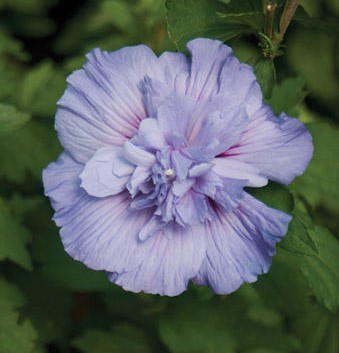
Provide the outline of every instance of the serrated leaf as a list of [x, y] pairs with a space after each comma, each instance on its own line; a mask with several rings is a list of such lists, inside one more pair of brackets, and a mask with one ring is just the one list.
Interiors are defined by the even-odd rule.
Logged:
[[283, 81], [279, 84], [273, 85], [272, 95], [268, 102], [268, 103], [272, 108], [275, 114], [278, 115], [282, 112], [284, 112], [288, 115], [293, 116], [297, 115], [297, 111], [296, 108], [298, 104], [300, 104], [306, 95], [305, 86], [305, 80], [301, 77], [297, 77], [293, 78], [288, 78]]
[[[26, 273], [20, 272], [15, 275], [14, 280], [24, 294], [28, 304], [22, 310], [23, 314], [27, 315], [31, 320], [39, 335], [37, 342], [42, 345], [57, 341], [64, 343], [68, 341], [68, 336], [71, 330], [74, 320], [78, 315], [76, 311], [74, 303], [74, 298], [71, 293], [55, 285], [50, 281], [45, 279], [35, 272], [31, 273]], [[88, 307], [83, 307], [84, 312], [88, 311]]]
[[23, 79], [21, 89], [18, 100], [21, 107], [26, 110], [31, 112], [33, 114], [40, 116], [51, 116], [55, 113], [57, 101], [60, 97], [65, 88], [66, 83], [64, 74], [53, 66], [51, 62], [47, 61], [39, 65], [28, 72]]
[[35, 346], [35, 341], [37, 337], [36, 331], [30, 321], [26, 319], [24, 320], [19, 320], [20, 315], [15, 309], [22, 306], [25, 302], [25, 300], [16, 286], [1, 278], [0, 279], [0, 353], [32, 353]]
[[41, 181], [41, 171], [50, 161], [56, 158], [60, 152], [60, 147], [55, 134], [51, 126], [44, 123], [38, 123], [34, 121], [30, 121], [20, 128], [5, 136], [0, 139], [0, 177], [16, 183], [20, 183], [24, 181], [28, 174], [33, 175], [37, 180]]
[[303, 215], [299, 212], [294, 212], [292, 221], [290, 222], [288, 232], [281, 242], [280, 241], [279, 246], [291, 252], [306, 255], [316, 256], [318, 254], [318, 250], [316, 245], [312, 238], [309, 234], [310, 224], [305, 223]]
[[300, 267], [303, 274], [306, 278], [312, 288], [317, 299], [330, 310], [334, 311], [339, 308], [339, 242], [327, 229], [320, 227], [316, 227], [314, 230], [312, 229], [308, 231], [318, 250], [318, 254], [313, 256], [303, 256], [300, 260]]
[[297, 317], [292, 324], [293, 326], [293, 331], [296, 332], [302, 341], [304, 349], [303, 351], [309, 353], [337, 353], [339, 350], [339, 313], [333, 314], [317, 303], [315, 301], [304, 314]]
[[31, 353], [33, 350], [35, 345], [35, 341], [37, 337], [36, 331], [29, 320], [19, 321], [19, 313], [6, 306], [0, 306], [0, 310], [1, 314], [0, 319], [0, 349], [1, 353]]
[[63, 249], [59, 236], [58, 236], [55, 231], [35, 238], [32, 247], [32, 257], [41, 264], [37, 271], [47, 279], [60, 286], [76, 291], [99, 291], [110, 290], [112, 285], [108, 280], [104, 272], [91, 270], [81, 263], [72, 259]]
[[29, 114], [21, 112], [20, 112], [13, 106], [5, 104], [0, 103], [0, 135], [8, 133], [14, 130], [22, 125], [27, 122], [30, 118]]
[[251, 29], [253, 29], [253, 33], [261, 31], [264, 21], [264, 16], [262, 12], [245, 12], [243, 13], [218, 13], [219, 17], [223, 20], [226, 26], [229, 27], [238, 25], [240, 27], [244, 27], [244, 33], [248, 32], [252, 32]]
[[134, 25], [134, 21], [131, 10], [128, 3], [120, 0], [113, 0], [109, 1], [104, 1], [100, 6], [97, 11], [91, 19], [89, 23], [89, 30], [95, 30], [99, 29], [108, 24], [113, 25], [117, 28], [122, 31], [133, 32], [137, 29]]
[[339, 151], [339, 130], [324, 123], [311, 124], [307, 126], [312, 135], [314, 146], [314, 155], [305, 173], [300, 177], [296, 178], [291, 187], [295, 191], [300, 194], [314, 207], [323, 204], [335, 213], [339, 213], [339, 190], [338, 186], [339, 174], [339, 154], [335, 152]]
[[210, 302], [202, 302], [198, 305], [193, 303], [184, 305], [178, 301], [177, 305], [166, 313], [161, 320], [159, 326], [159, 332], [162, 339], [171, 352], [176, 353], [205, 353], [203, 352], [216, 353], [224, 352], [231, 353], [236, 352], [236, 343], [230, 332], [225, 324], [224, 317], [218, 309], [219, 305], [214, 305]]
[[31, 237], [27, 229], [22, 226], [8, 211], [4, 204], [0, 198], [0, 260], [7, 259], [15, 263], [28, 270], [32, 270], [32, 265], [29, 253], [26, 248], [27, 243]]
[[[275, 322], [276, 327], [272, 327], [272, 317], [268, 318], [269, 326], [263, 325], [253, 311], [254, 306], [258, 305], [258, 300], [252, 298], [241, 288], [238, 292], [226, 297], [216, 297], [208, 301], [202, 301], [186, 294], [172, 301], [167, 312], [163, 314], [158, 325], [160, 337], [171, 352], [176, 353], [219, 353], [246, 352], [252, 349], [274, 349], [293, 353], [299, 346], [298, 341], [291, 335], [281, 329], [279, 322]], [[253, 322], [251, 315], [256, 316]]]
[[254, 287], [260, 295], [261, 300], [268, 308], [273, 309], [285, 317], [292, 318], [298, 317], [308, 310], [312, 292], [309, 287], [307, 281], [301, 273], [298, 264], [298, 259], [295, 255], [280, 248], [277, 248], [277, 253], [273, 258], [272, 265], [268, 273], [264, 276], [260, 276], [257, 282], [253, 284]]
[[15, 308], [19, 308], [23, 306], [26, 302], [26, 301], [23, 295], [17, 287], [13, 284], [1, 277], [0, 278], [0, 306], [2, 305], [3, 306]]
[[294, 203], [292, 195], [287, 188], [279, 184], [271, 182], [267, 186], [260, 188], [246, 188], [246, 191], [250, 193], [253, 196], [272, 208], [275, 208], [285, 212], [291, 212], [293, 208]]
[[206, 37], [219, 39], [224, 41], [237, 35], [242, 32], [237, 26], [226, 33], [225, 25], [217, 13], [222, 11], [223, 5], [215, 0], [166, 0], [168, 29], [171, 40], [176, 44], [179, 49], [184, 50], [187, 42], [191, 39], [197, 37]]
[[0, 55], [8, 55], [8, 54], [12, 55], [17, 58], [22, 60], [26, 60], [29, 58], [28, 54], [23, 51], [23, 44], [19, 41], [8, 35], [4, 31], [0, 29]]
[[74, 340], [73, 341], [74, 346], [79, 349], [84, 353], [148, 353], [152, 352], [148, 338], [144, 332], [138, 328], [130, 324], [120, 324], [113, 327], [109, 332], [95, 329], [86, 330], [82, 335]]
[[207, 37], [226, 41], [237, 36], [242, 34], [255, 33], [262, 31], [264, 19], [261, 9], [261, 1], [255, 0], [251, 1], [235, 0], [225, 4], [217, 0], [167, 0], [166, 4], [168, 11], [167, 16], [168, 28], [171, 39], [176, 44], [178, 48], [184, 50], [187, 42], [191, 39], [197, 37]]
[[254, 351], [260, 352], [293, 353], [299, 351], [301, 346], [299, 340], [292, 335], [280, 329], [274, 328], [270, 328], [262, 325], [256, 324], [244, 323], [244, 325], [238, 329], [243, 330], [247, 333], [240, 335], [244, 337], [242, 337], [240, 346], [242, 350], [240, 351], [249, 352]]

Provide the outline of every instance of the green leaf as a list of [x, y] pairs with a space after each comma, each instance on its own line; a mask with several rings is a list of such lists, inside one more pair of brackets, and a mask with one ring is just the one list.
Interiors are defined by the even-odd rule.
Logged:
[[303, 352], [312, 353], [337, 353], [339, 350], [339, 313], [334, 314], [329, 312], [323, 307], [315, 302], [303, 315], [296, 317], [292, 324], [293, 326], [293, 331], [296, 332], [302, 341], [304, 349]]
[[167, 16], [168, 29], [171, 40], [176, 44], [179, 49], [184, 50], [187, 42], [191, 39], [197, 37], [206, 37], [219, 39], [224, 41], [241, 33], [241, 29], [236, 26], [227, 32], [225, 30], [225, 25], [217, 13], [223, 10], [223, 6], [217, 0], [188, 0], [184, 1], [180, 0], [166, 0], [166, 6], [168, 11]]
[[31, 236], [27, 229], [22, 226], [8, 211], [5, 205], [0, 198], [0, 260], [7, 259], [15, 263], [28, 270], [32, 270], [32, 265], [31, 261], [30, 256], [26, 248], [26, 243], [30, 240]]
[[[336, 59], [333, 53], [335, 49], [335, 35], [331, 36], [324, 32], [317, 30], [309, 30], [305, 31], [297, 30], [288, 39], [287, 43], [288, 49], [286, 52], [286, 57], [292, 69], [305, 78], [310, 95], [319, 98], [326, 104], [332, 104], [338, 107], [338, 101], [339, 83], [337, 79], [336, 64]], [[335, 113], [339, 110], [335, 108]], [[338, 112], [337, 117], [339, 118]]]
[[113, 25], [117, 28], [122, 31], [129, 32], [133, 32], [136, 30], [136, 26], [134, 24], [134, 19], [132, 15], [131, 9], [127, 3], [123, 1], [119, 0], [112, 0], [110, 1], [105, 1], [101, 3], [97, 11], [91, 19], [89, 23], [89, 27], [91, 30], [95, 30], [99, 29], [108, 24]]
[[1, 314], [0, 319], [0, 351], [3, 353], [31, 353], [35, 345], [35, 341], [37, 336], [36, 332], [34, 328], [29, 320], [19, 321], [19, 313], [6, 306], [0, 305], [0, 310]]
[[[67, 342], [73, 324], [72, 319], [74, 320], [76, 315], [74, 300], [72, 293], [57, 286], [47, 279], [45, 279], [36, 272], [30, 273], [25, 272], [16, 273], [14, 278], [15, 282], [20, 288], [26, 297], [28, 304], [23, 308], [22, 312], [30, 318], [39, 335], [37, 342], [42, 345], [52, 342]], [[89, 308], [85, 305], [82, 312], [86, 312]], [[74, 317], [69, 314], [73, 311]], [[81, 307], [80, 302], [78, 307]]]
[[0, 353], [32, 353], [35, 346], [35, 341], [37, 337], [36, 331], [28, 319], [23, 320], [19, 320], [20, 316], [18, 312], [15, 309], [21, 306], [26, 302], [18, 289], [13, 285], [1, 278], [0, 279]]
[[118, 324], [112, 328], [109, 332], [95, 329], [86, 330], [81, 336], [73, 340], [73, 345], [84, 353], [148, 353], [152, 352], [148, 338], [142, 330], [130, 324]]
[[218, 39], [222, 41], [227, 41], [239, 35], [244, 34], [261, 32], [263, 27], [264, 19], [261, 6], [261, 0], [255, 0], [250, 1], [242, 0], [235, 0], [225, 4], [220, 1], [214, 0], [167, 0], [166, 4], [168, 11], [167, 16], [168, 28], [171, 39], [176, 44], [179, 49], [185, 49], [185, 44], [191, 39], [197, 37], [206, 37]]
[[312, 229], [310, 223], [305, 220], [306, 215], [305, 215], [300, 212], [293, 211], [293, 218], [289, 225], [288, 233], [284, 236], [283, 240], [279, 244], [279, 246], [291, 252], [306, 255], [318, 255], [318, 250], [316, 245], [312, 238], [309, 234], [309, 229]]
[[1, 28], [0, 30], [0, 57], [3, 55], [10, 55], [22, 60], [26, 60], [30, 57], [23, 51], [23, 44], [19, 41], [8, 35]]
[[[298, 341], [291, 335], [282, 330], [279, 317], [275, 315], [272, 310], [265, 310], [260, 299], [253, 297], [253, 291], [247, 291], [248, 287], [242, 288], [237, 292], [226, 297], [217, 296], [208, 301], [201, 301], [187, 294], [172, 300], [167, 312], [163, 314], [158, 325], [160, 337], [171, 352], [176, 353], [218, 353], [247, 352], [254, 349], [268, 349], [286, 352], [295, 352], [299, 346]], [[261, 307], [261, 313], [266, 316], [263, 320], [259, 318], [255, 308], [259, 303]]]
[[200, 304], [191, 302], [188, 306], [178, 301], [175, 306], [171, 308], [161, 320], [159, 326], [159, 332], [162, 339], [171, 352], [176, 353], [205, 353], [203, 352], [216, 353], [224, 352], [231, 353], [236, 352], [236, 343], [230, 332], [225, 324], [224, 314], [218, 310], [219, 305], [213, 305], [212, 302], [201, 302]]
[[51, 116], [55, 113], [56, 107], [56, 102], [61, 96], [66, 84], [65, 75], [59, 70], [54, 67], [51, 62], [46, 61], [29, 71], [24, 77], [22, 83], [21, 90], [19, 93], [19, 103], [21, 107], [35, 115], [42, 116]]
[[17, 287], [13, 284], [4, 279], [5, 278], [0, 277], [0, 306], [3, 306], [15, 308], [19, 308], [23, 306], [26, 302], [26, 301], [23, 295]]
[[296, 178], [291, 187], [295, 191], [300, 194], [314, 207], [323, 204], [328, 208], [334, 212], [339, 213], [339, 190], [338, 186], [339, 174], [339, 154], [335, 152], [339, 150], [339, 130], [324, 123], [316, 124], [311, 124], [307, 126], [313, 138], [314, 148], [314, 155], [305, 173], [300, 177]]
[[60, 151], [60, 147], [55, 133], [50, 124], [40, 122], [30, 121], [20, 128], [5, 136], [0, 139], [0, 177], [16, 183], [22, 183], [28, 175], [33, 175], [40, 183], [42, 170], [51, 161], [57, 158]]
[[250, 193], [253, 196], [272, 208], [275, 208], [285, 212], [291, 212], [293, 208], [294, 204], [293, 197], [287, 188], [279, 184], [271, 182], [267, 186], [260, 188], [246, 188], [246, 191]]
[[0, 135], [8, 133], [14, 130], [22, 125], [30, 119], [30, 118], [29, 114], [17, 111], [18, 110], [14, 107], [10, 105], [0, 103]]
[[257, 282], [253, 284], [254, 287], [259, 294], [262, 302], [270, 309], [282, 314], [283, 316], [291, 319], [302, 315], [308, 310], [312, 297], [311, 298], [312, 292], [305, 278], [301, 273], [299, 267], [299, 257], [292, 253], [280, 248], [277, 249], [277, 253], [273, 258], [272, 265], [268, 273], [264, 276], [260, 276]]
[[76, 291], [91, 291], [110, 290], [112, 285], [108, 280], [104, 272], [100, 271], [95, 271], [86, 267], [86, 266], [79, 262], [74, 260], [64, 251], [60, 238], [56, 233], [53, 226], [53, 231], [49, 231], [48, 234], [45, 234], [35, 237], [32, 247], [32, 255], [35, 260], [39, 262], [41, 266], [37, 271], [46, 278], [58, 285]]
[[318, 254], [313, 256], [303, 256], [300, 260], [300, 267], [303, 274], [306, 278], [312, 288], [317, 299], [330, 310], [334, 311], [339, 308], [339, 241], [326, 229], [321, 227], [317, 227], [313, 230], [311, 228], [308, 232], [315, 244], [318, 250]]
[[252, 324], [244, 322], [242, 326], [238, 328], [240, 332], [241, 330], [245, 331], [239, 335], [240, 343], [241, 351], [248, 352], [260, 352], [264, 353], [268, 352], [281, 353], [292, 353], [300, 351], [300, 344], [299, 340], [292, 335], [280, 329], [272, 328], [257, 324]]
[[284, 112], [288, 115], [293, 116], [297, 116], [297, 106], [302, 102], [306, 95], [305, 86], [305, 80], [301, 77], [297, 77], [293, 78], [288, 78], [283, 81], [279, 84], [273, 85], [272, 95], [268, 102], [268, 103], [272, 108], [275, 114], [278, 115], [282, 112]]

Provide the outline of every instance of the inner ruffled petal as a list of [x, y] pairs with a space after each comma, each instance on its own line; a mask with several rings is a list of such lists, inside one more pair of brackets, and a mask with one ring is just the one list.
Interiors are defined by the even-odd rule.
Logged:
[[118, 147], [106, 147], [98, 150], [86, 164], [85, 167], [80, 175], [81, 183], [81, 187], [84, 188], [89, 195], [97, 197], [104, 197], [117, 194], [123, 191], [129, 178], [134, 171], [135, 167], [123, 157], [122, 149]]

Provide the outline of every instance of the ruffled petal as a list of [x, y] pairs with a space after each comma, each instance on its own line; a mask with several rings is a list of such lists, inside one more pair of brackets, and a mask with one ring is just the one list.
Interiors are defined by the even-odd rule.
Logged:
[[193, 189], [199, 193], [206, 195], [217, 203], [225, 210], [230, 211], [238, 205], [242, 198], [243, 194], [243, 189], [247, 182], [246, 180], [225, 178], [224, 177], [220, 177], [215, 173], [213, 171], [209, 171], [200, 177], [196, 179]]
[[138, 249], [133, 254], [133, 261], [139, 264], [137, 267], [129, 271], [120, 272], [116, 271], [109, 275], [110, 280], [115, 283], [130, 291], [137, 292], [143, 291], [147, 293], [173, 296], [178, 295], [187, 289], [188, 282], [195, 276], [202, 263], [205, 252], [204, 232], [202, 227], [190, 227], [184, 228], [171, 222], [161, 229], [158, 233], [144, 241], [138, 244]]
[[270, 109], [267, 107], [259, 112], [251, 121], [246, 130], [242, 135], [237, 145], [223, 154], [229, 158], [244, 162], [252, 165], [259, 169], [260, 174], [271, 180], [284, 184], [288, 184], [297, 176], [304, 172], [313, 154], [313, 147], [311, 135], [303, 124], [296, 119], [290, 118], [283, 114], [278, 118], [274, 117]]
[[161, 75], [158, 74], [145, 77], [145, 79], [142, 83], [141, 86], [144, 96], [144, 103], [149, 117], [156, 117], [159, 106], [163, 103], [166, 98], [175, 92], [177, 94], [182, 95], [186, 95], [187, 84], [189, 73], [190, 64], [188, 59], [183, 53], [178, 53], [164, 52], [159, 58], [159, 65], [161, 69]]
[[141, 166], [147, 168], [151, 167], [154, 164], [155, 160], [155, 156], [151, 153], [139, 147], [128, 141], [127, 140], [124, 144], [123, 149], [123, 154], [126, 159], [137, 166]]
[[253, 115], [263, 104], [262, 95], [260, 87], [253, 72], [253, 68], [246, 64], [240, 63], [238, 59], [234, 55], [230, 55], [225, 62], [220, 73], [220, 87], [217, 96], [222, 97], [225, 105], [230, 109], [235, 109], [233, 108], [242, 106], [248, 115]]
[[169, 88], [170, 91], [179, 93], [180, 94], [184, 94], [186, 93], [189, 74], [190, 67], [190, 63], [187, 57], [182, 53], [164, 52], [159, 58], [159, 64], [161, 68], [164, 75], [164, 79], [163, 80]]
[[233, 56], [232, 49], [220, 42], [221, 41], [202, 38], [198, 38], [188, 42], [187, 47], [191, 55], [191, 62], [190, 75], [187, 90], [187, 95], [198, 101], [200, 100], [207, 99], [212, 96], [216, 95], [219, 90], [220, 81], [220, 74], [224, 64], [229, 56]]
[[56, 127], [61, 143], [74, 159], [80, 162], [86, 162], [93, 154], [98, 149], [105, 146], [120, 145], [127, 139], [131, 138], [135, 133], [141, 120], [146, 117], [140, 83], [149, 72], [156, 74], [159, 69], [157, 57], [149, 48], [143, 45], [124, 48], [114, 52], [107, 52], [95, 49], [87, 55], [87, 62], [82, 69], [74, 72], [68, 79], [68, 86], [63, 96], [58, 102], [59, 108], [56, 115]]
[[209, 285], [216, 293], [222, 294], [226, 294], [235, 290], [244, 282], [254, 282], [259, 274], [266, 273], [270, 266], [272, 256], [275, 252], [275, 245], [287, 231], [289, 222], [292, 218], [283, 212], [270, 208], [246, 193], [244, 198], [237, 208], [232, 212], [224, 212], [217, 210], [217, 216], [215, 220], [207, 224], [205, 228], [206, 246], [206, 257], [200, 270], [199, 273], [193, 281], [196, 283]]
[[240, 108], [231, 109], [227, 109], [224, 111], [212, 111], [215, 109], [212, 102], [211, 104], [210, 113], [206, 115], [204, 120], [201, 125], [200, 130], [195, 132], [194, 137], [191, 137], [190, 146], [187, 148], [187, 152], [193, 157], [198, 160], [209, 160], [215, 156], [224, 152], [239, 141], [241, 134], [248, 124], [249, 123], [249, 119], [244, 109]]
[[192, 225], [197, 225], [203, 223], [206, 219], [211, 220], [213, 219], [214, 213], [208, 201], [207, 197], [201, 194], [194, 191], [188, 191], [184, 196], [179, 199], [175, 205], [175, 216], [176, 222], [183, 226]]
[[134, 138], [137, 144], [153, 150], [158, 150], [167, 145], [166, 144], [165, 138], [162, 132], [159, 127], [157, 120], [151, 118], [143, 119], [140, 125], [137, 136]]
[[80, 175], [81, 181], [82, 179], [81, 187], [84, 188], [89, 195], [97, 197], [104, 197], [117, 194], [123, 191], [130, 177], [135, 170], [135, 166], [127, 161], [124, 157], [121, 147], [105, 147], [98, 150], [86, 164], [85, 168]]
[[260, 172], [258, 168], [248, 163], [244, 162], [238, 160], [225, 157], [221, 157], [213, 159], [213, 171], [220, 176], [227, 178], [237, 179], [244, 180], [248, 180], [246, 186], [257, 187], [265, 186], [268, 182], [268, 179], [260, 175]]
[[183, 144], [186, 142], [187, 129], [189, 122], [192, 118], [192, 114], [195, 107], [194, 101], [187, 97], [182, 96], [174, 94], [167, 98], [159, 108], [157, 114], [157, 119], [160, 129], [164, 135], [166, 139], [167, 143], [175, 148], [179, 148]]

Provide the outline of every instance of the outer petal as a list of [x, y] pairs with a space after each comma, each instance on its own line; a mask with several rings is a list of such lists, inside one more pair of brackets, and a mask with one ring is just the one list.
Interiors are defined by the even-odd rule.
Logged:
[[247, 194], [246, 194], [236, 211], [225, 213], [218, 210], [216, 219], [205, 227], [206, 247], [206, 258], [197, 276], [193, 281], [199, 284], [207, 284], [217, 293], [222, 294], [226, 294], [235, 290], [244, 282], [253, 282], [257, 279], [257, 275], [267, 272], [271, 262], [271, 258], [275, 251], [275, 244], [287, 232], [288, 224], [291, 218], [290, 216], [284, 213], [266, 206], [262, 203]]
[[224, 155], [230, 158], [248, 163], [259, 169], [260, 173], [270, 179], [283, 184], [288, 184], [297, 176], [304, 172], [313, 154], [313, 148], [312, 139], [310, 134], [302, 123], [296, 119], [290, 118], [283, 114], [279, 118], [275, 118], [270, 109], [267, 107], [259, 112], [252, 120], [245, 132], [242, 135], [237, 145], [226, 152]]
[[105, 146], [120, 145], [127, 139], [132, 137], [135, 133], [141, 120], [146, 117], [140, 83], [149, 72], [158, 73], [158, 58], [148, 47], [141, 45], [122, 49], [109, 53], [96, 49], [87, 55], [88, 60], [83, 69], [74, 72], [68, 79], [68, 86], [65, 93], [58, 103], [59, 107], [56, 116], [56, 128], [59, 134], [59, 139], [67, 151], [79, 162], [86, 162], [97, 149]]
[[45, 195], [49, 197], [53, 207], [58, 213], [65, 211], [86, 193], [79, 186], [81, 181], [79, 175], [83, 169], [83, 165], [78, 163], [67, 153], [62, 153], [59, 157], [57, 161], [49, 164], [46, 169], [43, 170], [43, 183]]
[[148, 220], [150, 216], [150, 211], [128, 212], [130, 200], [128, 193], [122, 193], [113, 197], [97, 198], [89, 196], [80, 186], [80, 180], [78, 176], [83, 167], [66, 154], [62, 154], [57, 162], [51, 164], [44, 170], [43, 179], [46, 196], [50, 197], [55, 211], [54, 220], [61, 229], [61, 237], [66, 251], [74, 258], [83, 262], [92, 269], [123, 272], [128, 266], [134, 267], [132, 259], [138, 245], [137, 235], [139, 231]]
[[143, 291], [147, 293], [175, 296], [186, 290], [189, 280], [196, 276], [198, 270], [202, 263], [205, 252], [204, 235], [201, 227], [190, 227], [184, 228], [171, 222], [156, 234], [140, 244], [137, 250], [132, 256], [135, 256], [134, 261], [138, 263], [138, 267], [130, 271], [118, 272], [110, 273], [110, 280], [120, 285], [125, 289], [135, 292]]
[[185, 290], [190, 279], [194, 277], [201, 265], [204, 254], [204, 245], [203, 234], [191, 227], [186, 229], [171, 223], [154, 235], [142, 241], [139, 237], [139, 232], [148, 222], [154, 210], [144, 211], [129, 211], [130, 198], [127, 193], [100, 199], [88, 196], [80, 187], [80, 181], [77, 176], [82, 168], [67, 155], [62, 155], [58, 162], [52, 164], [44, 171], [44, 182], [46, 193], [53, 201], [56, 211], [54, 219], [61, 228], [61, 237], [66, 251], [74, 258], [97, 270], [106, 270], [114, 273], [114, 281], [128, 290], [136, 292], [140, 291], [168, 295], [176, 295]]

